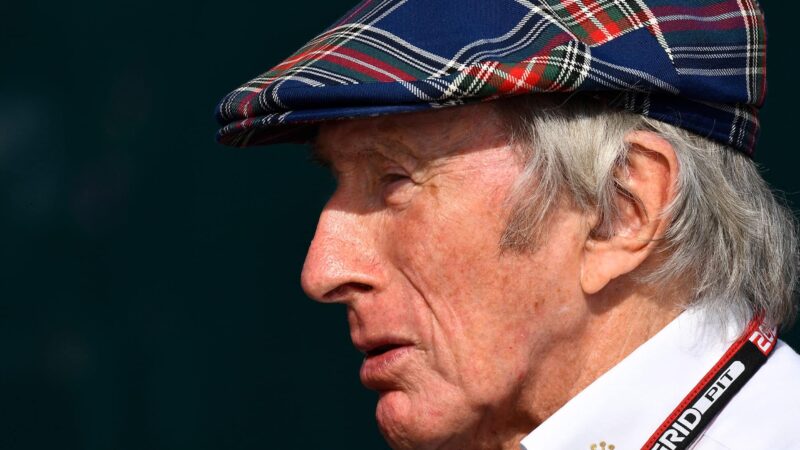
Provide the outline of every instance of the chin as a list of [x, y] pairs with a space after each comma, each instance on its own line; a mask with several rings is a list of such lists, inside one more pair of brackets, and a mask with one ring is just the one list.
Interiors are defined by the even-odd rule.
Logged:
[[415, 399], [407, 393], [402, 391], [388, 391], [380, 393], [376, 411], [376, 419], [380, 430], [390, 447], [395, 450], [421, 450], [447, 448], [443, 445], [460, 433], [455, 424], [463, 426], [464, 422], [459, 421], [449, 415], [455, 410], [428, 403], [437, 399], [436, 395], [428, 396], [424, 399]]

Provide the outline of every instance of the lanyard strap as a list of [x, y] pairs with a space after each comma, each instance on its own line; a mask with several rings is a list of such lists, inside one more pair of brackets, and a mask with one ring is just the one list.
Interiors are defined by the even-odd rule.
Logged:
[[776, 329], [765, 329], [762, 316], [754, 318], [740, 338], [732, 345], [715, 365], [687, 395], [659, 427], [642, 448], [642, 450], [686, 450], [714, 418], [767, 360], [776, 344]]

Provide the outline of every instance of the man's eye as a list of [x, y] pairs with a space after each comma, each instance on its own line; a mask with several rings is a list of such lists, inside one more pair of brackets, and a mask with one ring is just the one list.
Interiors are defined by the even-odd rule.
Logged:
[[410, 199], [410, 189], [413, 185], [412, 179], [407, 175], [392, 173], [393, 174], [388, 174], [383, 177], [383, 183], [384, 197], [388, 203], [392, 203], [394, 204], [406, 202]]
[[410, 177], [403, 174], [391, 173], [384, 176], [384, 183], [388, 184], [400, 181], [410, 181]]

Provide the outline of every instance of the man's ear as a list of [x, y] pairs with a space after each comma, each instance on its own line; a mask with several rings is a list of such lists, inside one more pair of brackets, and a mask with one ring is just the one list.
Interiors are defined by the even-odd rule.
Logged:
[[672, 145], [658, 134], [650, 131], [632, 131], [624, 138], [629, 147], [627, 158], [615, 174], [619, 184], [624, 190], [619, 191], [615, 200], [619, 213], [611, 231], [602, 237], [590, 232], [585, 243], [581, 272], [581, 287], [586, 294], [594, 294], [600, 291], [612, 280], [635, 270], [652, 254], [658, 240], [663, 236], [667, 224], [664, 212], [674, 198], [674, 194], [678, 173], [677, 159]]

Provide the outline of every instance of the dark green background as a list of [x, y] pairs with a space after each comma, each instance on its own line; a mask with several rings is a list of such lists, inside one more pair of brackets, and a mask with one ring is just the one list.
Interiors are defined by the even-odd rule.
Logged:
[[[308, 163], [304, 148], [295, 146], [243, 150], [224, 148], [214, 143], [213, 106], [226, 92], [285, 57], [350, 7], [350, 1], [264, 2], [233, 0], [222, 2], [86, 1], [77, 6], [32, 0], [0, 4], [0, 253], [0, 449], [136, 449], [385, 448], [373, 422], [374, 396], [358, 383], [359, 354], [351, 348], [343, 308], [318, 305], [306, 299], [299, 288], [299, 272], [319, 211], [332, 187], [328, 175]], [[770, 29], [770, 98], [763, 114], [764, 128], [758, 157], [771, 184], [800, 206], [795, 110], [799, 97], [792, 79], [798, 5], [777, 2], [766, 6]], [[784, 335], [797, 348], [800, 332]]]

